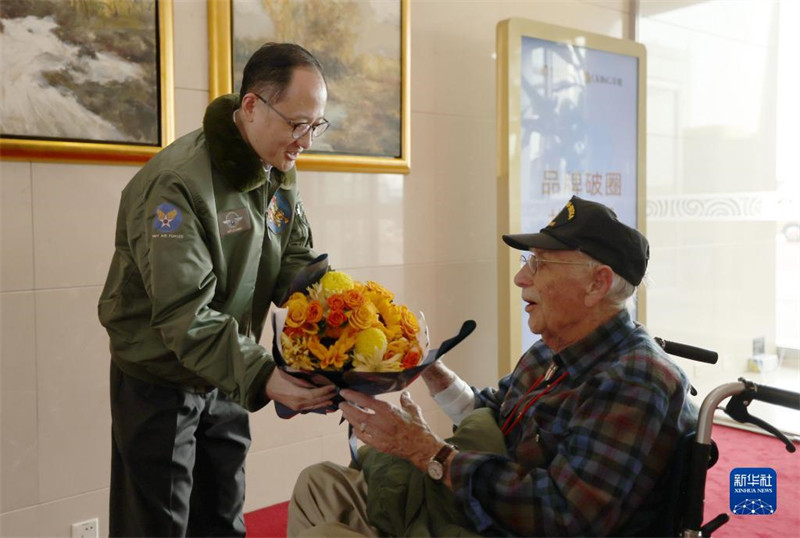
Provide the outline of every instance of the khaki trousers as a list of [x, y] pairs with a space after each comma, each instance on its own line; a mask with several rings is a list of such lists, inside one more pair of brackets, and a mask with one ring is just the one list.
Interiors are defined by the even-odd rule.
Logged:
[[360, 471], [329, 462], [323, 462], [309, 467], [301, 472], [294, 488], [288, 511], [288, 524], [287, 533], [289, 537], [378, 537], [378, 531], [369, 524], [366, 511], [367, 485], [363, 475]]

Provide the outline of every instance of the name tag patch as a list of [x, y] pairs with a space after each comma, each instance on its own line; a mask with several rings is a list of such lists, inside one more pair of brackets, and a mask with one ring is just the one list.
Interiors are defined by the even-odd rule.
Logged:
[[249, 230], [252, 226], [249, 213], [245, 207], [236, 209], [226, 210], [218, 213], [218, 220], [220, 236], [224, 237], [230, 234]]

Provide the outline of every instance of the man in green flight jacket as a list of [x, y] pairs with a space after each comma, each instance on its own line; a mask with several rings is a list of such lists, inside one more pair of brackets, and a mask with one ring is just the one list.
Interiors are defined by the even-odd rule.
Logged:
[[296, 182], [295, 161], [329, 125], [323, 116], [328, 94], [322, 67], [310, 53], [298, 45], [268, 43], [252, 55], [244, 70], [240, 94], [218, 97], [207, 107], [202, 128], [179, 138], [148, 162], [123, 189], [116, 228], [115, 251], [98, 308], [100, 321], [110, 336], [111, 367], [112, 459], [109, 530], [111, 536], [244, 536], [244, 462], [250, 442], [248, 415], [273, 400], [297, 411], [332, 405], [333, 388], [316, 388], [277, 369], [271, 355], [258, 344], [270, 303], [279, 301], [296, 273], [316, 257]]

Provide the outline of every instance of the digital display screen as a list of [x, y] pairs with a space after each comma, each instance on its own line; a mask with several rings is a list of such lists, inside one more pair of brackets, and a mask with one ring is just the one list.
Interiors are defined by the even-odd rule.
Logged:
[[[630, 226], [637, 227], [637, 204], [638, 100], [639, 66], [637, 57], [597, 50], [565, 43], [522, 36], [520, 64], [520, 206], [521, 210], [520, 233], [533, 233], [546, 226], [573, 195], [605, 204], [614, 210], [621, 221]], [[521, 310], [523, 352], [539, 337], [531, 334], [527, 325], [528, 315]]]

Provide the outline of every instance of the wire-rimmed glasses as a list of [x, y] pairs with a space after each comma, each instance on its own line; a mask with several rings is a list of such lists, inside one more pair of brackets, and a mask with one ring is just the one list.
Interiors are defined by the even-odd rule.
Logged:
[[533, 276], [535, 275], [538, 269], [539, 263], [550, 263], [567, 265], [590, 266], [595, 265], [591, 262], [573, 262], [553, 260], [548, 260], [539, 258], [531, 252], [523, 252], [520, 256], [520, 260], [521, 266], [527, 266]]
[[324, 118], [319, 122], [313, 125], [307, 122], [295, 122], [291, 120], [279, 111], [271, 104], [257, 93], [254, 93], [255, 96], [272, 110], [285, 122], [292, 128], [292, 136], [294, 139], [298, 139], [304, 136], [310, 131], [313, 138], [316, 138], [324, 134], [330, 125], [330, 123]]

